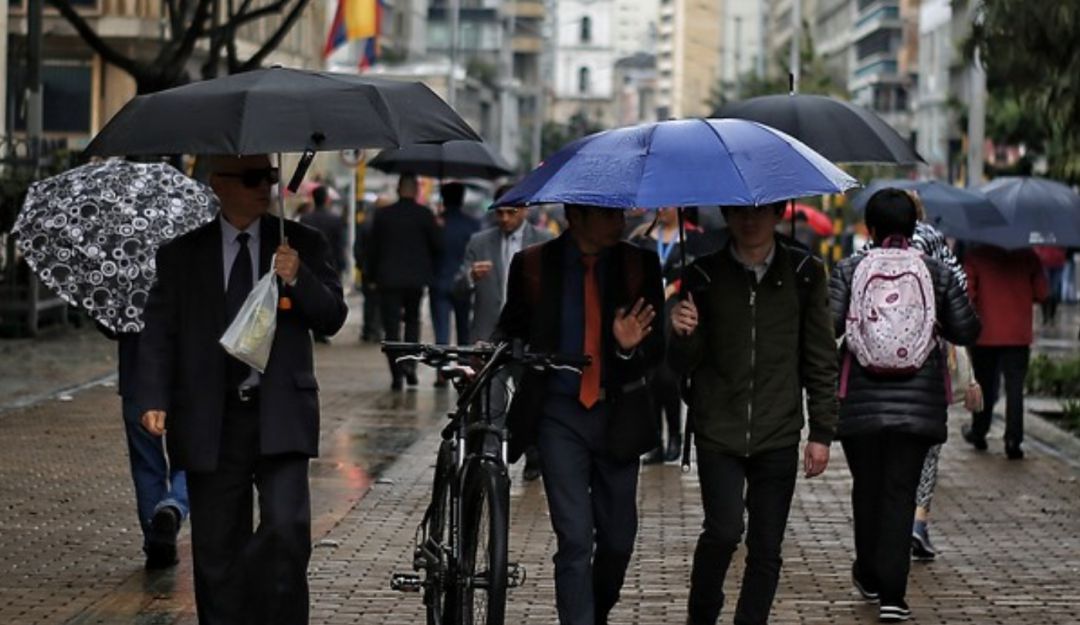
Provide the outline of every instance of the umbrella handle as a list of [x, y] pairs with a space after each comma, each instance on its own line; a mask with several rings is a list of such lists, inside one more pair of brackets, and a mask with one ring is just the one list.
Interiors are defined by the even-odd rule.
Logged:
[[[279, 177], [278, 184], [279, 216], [279, 232], [281, 244], [288, 244], [284, 226], [285, 218], [285, 187], [283, 179]], [[295, 192], [314, 154], [312, 151], [305, 151], [301, 163], [289, 184], [289, 188]], [[285, 311], [292, 309], [292, 301], [288, 296], [280, 295], [277, 309]], [[279, 173], [283, 166], [283, 154], [279, 152], [277, 157]], [[284, 288], [284, 284], [279, 279], [279, 287]]]
[[679, 205], [677, 212], [680, 247], [680, 264], [679, 295], [680, 299], [685, 298], [686, 290], [686, 283], [685, 279], [686, 271], [686, 251], [683, 207]]

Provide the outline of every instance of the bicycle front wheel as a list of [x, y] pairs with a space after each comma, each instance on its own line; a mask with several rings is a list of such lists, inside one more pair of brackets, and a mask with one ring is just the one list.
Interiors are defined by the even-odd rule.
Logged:
[[486, 459], [476, 459], [468, 468], [462, 493], [461, 556], [459, 572], [461, 625], [504, 625], [508, 580], [508, 529], [509, 479], [505, 467]]

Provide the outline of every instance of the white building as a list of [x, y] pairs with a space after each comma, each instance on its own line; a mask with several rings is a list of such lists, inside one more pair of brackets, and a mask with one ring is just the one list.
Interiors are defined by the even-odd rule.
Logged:
[[612, 121], [614, 68], [616, 56], [613, 45], [613, 20], [615, 0], [557, 0], [553, 20], [555, 31], [553, 105], [548, 117], [557, 122], [564, 122], [575, 113], [583, 113], [592, 121], [608, 126]]
[[657, 24], [659, 17], [660, 0], [614, 0], [613, 45], [617, 58], [631, 57], [638, 53], [654, 54], [656, 49], [657, 35]]
[[950, 130], [952, 123], [952, 116], [948, 102], [952, 91], [950, 67], [953, 62], [955, 44], [953, 40], [952, 13], [950, 0], [923, 0], [919, 15], [919, 73], [914, 106], [914, 121], [917, 150], [931, 168], [931, 173], [936, 177], [944, 177], [948, 174]]

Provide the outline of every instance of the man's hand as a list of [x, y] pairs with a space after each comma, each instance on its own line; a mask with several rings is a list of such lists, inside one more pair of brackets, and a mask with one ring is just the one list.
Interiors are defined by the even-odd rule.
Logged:
[[618, 345], [624, 352], [632, 350], [637, 347], [652, 330], [651, 323], [656, 314], [651, 304], [646, 304], [643, 298], [639, 298], [628, 313], [624, 307], [616, 310], [613, 331]]
[[493, 261], [477, 261], [472, 263], [470, 270], [471, 278], [475, 283], [490, 274], [493, 268]]
[[141, 417], [141, 424], [147, 432], [156, 437], [160, 437], [166, 432], [165, 428], [166, 412], [161, 410], [147, 410]]
[[274, 269], [276, 274], [288, 285], [294, 284], [297, 278], [300, 261], [297, 251], [290, 247], [284, 241], [275, 251], [276, 256]]
[[822, 473], [826, 470], [829, 460], [830, 450], [829, 446], [816, 442], [807, 442], [804, 451], [804, 469], [806, 478], [812, 478]]
[[693, 333], [698, 325], [698, 312], [693, 300], [692, 294], [688, 293], [687, 299], [678, 302], [673, 308], [671, 314], [671, 322], [673, 331], [680, 336], [686, 337]]

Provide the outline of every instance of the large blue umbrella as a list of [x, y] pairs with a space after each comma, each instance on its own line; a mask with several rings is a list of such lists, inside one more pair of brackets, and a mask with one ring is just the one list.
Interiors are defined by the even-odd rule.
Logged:
[[893, 188], [916, 191], [925, 208], [927, 220], [947, 235], [958, 238], [969, 238], [975, 229], [1005, 225], [1007, 221], [1001, 211], [988, 199], [983, 195], [934, 180], [879, 179], [872, 182], [853, 197], [852, 206], [857, 212], [862, 213], [871, 196], [882, 189]]
[[782, 132], [755, 122], [737, 119], [687, 119], [652, 123], [600, 132], [572, 142], [545, 161], [497, 201], [497, 206], [555, 203], [573, 203], [617, 208], [712, 205], [759, 205], [800, 197], [841, 192], [858, 185], [857, 181], [799, 141]]
[[967, 239], [974, 241], [986, 243], [1009, 249], [1021, 248], [1035, 245], [1080, 246], [1080, 196], [1066, 185], [1047, 179], [1035, 177], [1000, 177], [978, 188], [978, 192], [987, 197], [1004, 214], [1007, 225], [975, 229]]

